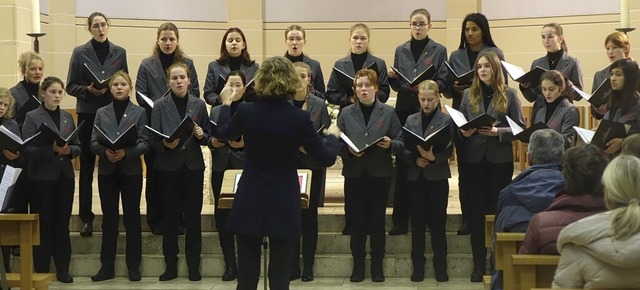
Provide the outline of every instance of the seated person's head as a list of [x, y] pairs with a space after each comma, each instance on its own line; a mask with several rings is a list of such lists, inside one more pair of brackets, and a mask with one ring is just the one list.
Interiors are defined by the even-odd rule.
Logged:
[[536, 131], [531, 135], [529, 144], [528, 145], [528, 153], [529, 165], [544, 164], [557, 163], [561, 163], [564, 150], [564, 141], [562, 135], [551, 129], [542, 129]]
[[577, 195], [588, 194], [598, 196], [603, 196], [602, 176], [603, 172], [607, 165], [608, 159], [603, 151], [593, 145], [586, 144], [573, 147], [567, 150], [563, 159], [563, 174], [565, 183], [566, 191], [569, 195]]
[[636, 157], [640, 158], [640, 134], [633, 134], [629, 136], [623, 141], [621, 153], [625, 155], [632, 155]]
[[606, 168], [602, 178], [605, 190], [605, 201], [608, 209], [612, 211], [612, 227], [616, 238], [620, 240], [625, 240], [640, 230], [640, 159], [634, 156], [628, 155], [620, 155], [613, 160]]

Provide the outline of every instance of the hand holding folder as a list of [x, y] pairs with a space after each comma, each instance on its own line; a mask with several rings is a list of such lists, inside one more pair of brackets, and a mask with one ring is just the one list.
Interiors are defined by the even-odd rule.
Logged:
[[36, 139], [42, 132], [38, 132], [34, 135], [24, 140], [23, 140], [17, 135], [12, 132], [4, 126], [0, 124], [0, 150], [7, 150], [11, 152], [17, 152], [21, 151], [27, 145]]
[[60, 147], [64, 147], [69, 141], [77, 136], [85, 121], [82, 121], [76, 128], [75, 130], [71, 132], [68, 136], [64, 137], [56, 130], [55, 130], [45, 123], [42, 123], [39, 128], [39, 132], [45, 140], [55, 141], [56, 145]]
[[104, 89], [108, 87], [109, 81], [111, 78], [111, 76], [105, 79], [103, 79], [96, 74], [89, 66], [87, 63], [83, 63], [86, 69], [89, 71], [93, 78], [92, 83], [93, 83], [95, 88], [99, 90], [100, 90]]
[[548, 70], [537, 66], [528, 72], [525, 73], [521, 67], [508, 63], [504, 61], [501, 61], [503, 67], [507, 72], [511, 78], [515, 81], [519, 83], [531, 83], [530, 87], [534, 87], [540, 85], [540, 78], [543, 73]]
[[495, 118], [485, 113], [484, 113], [473, 119], [468, 122], [463, 113], [447, 105], [444, 105], [447, 111], [456, 125], [461, 129], [466, 131], [472, 129], [479, 129], [483, 127], [490, 127], [494, 126], [497, 122]]
[[384, 140], [385, 136], [376, 139], [372, 142], [363, 144], [356, 145], [356, 143], [345, 134], [344, 133], [340, 133], [340, 139], [347, 144], [348, 147], [354, 152], [358, 154], [363, 153], [368, 149], [375, 145], [379, 142]]
[[620, 138], [625, 138], [628, 134], [629, 128], [630, 130], [630, 125], [625, 124], [607, 120], [603, 119], [600, 123], [596, 131], [594, 131], [574, 126], [573, 128], [576, 130], [577, 134], [585, 144], [592, 144], [604, 150], [606, 150], [608, 146], [607, 143], [613, 139]]
[[609, 77], [600, 84], [594, 92], [590, 95], [583, 91], [579, 89], [573, 84], [573, 90], [579, 95], [593, 105], [593, 107], [597, 108], [601, 106], [607, 102], [612, 92], [611, 84]]
[[435, 69], [432, 64], [429, 67], [422, 72], [418, 74], [411, 80], [410, 80], [399, 71], [400, 70], [392, 66], [391, 68], [400, 78], [401, 80], [411, 87], [415, 87], [419, 84], [425, 80], [432, 79], [435, 74]]
[[403, 135], [405, 144], [405, 148], [411, 151], [414, 151], [417, 145], [424, 149], [424, 150], [429, 151], [433, 147], [433, 152], [438, 152], [443, 150], [452, 145], [451, 138], [448, 128], [450, 127], [447, 124], [425, 137], [420, 136], [422, 135], [416, 133], [405, 127], [403, 127]]
[[454, 81], [457, 81], [460, 85], [469, 84], [473, 81], [474, 75], [474, 71], [473, 69], [466, 72], [462, 74], [458, 74], [449, 63], [445, 61], [445, 64], [448, 70], [449, 74], [450, 74], [454, 77]]
[[185, 117], [172, 133], [169, 136], [147, 125], [144, 126], [154, 135], [158, 137], [163, 139], [163, 143], [167, 144], [167, 143], [171, 144], [170, 149], [177, 148], [181, 148], [188, 139], [193, 133], [193, 130], [196, 124], [194, 122], [189, 116], [185, 116]]
[[121, 134], [114, 139], [110, 138], [107, 134], [98, 127], [94, 125], [95, 132], [97, 141], [104, 146], [114, 151], [117, 150], [136, 145], [138, 137], [138, 132], [137, 128], [133, 125], [126, 129], [124, 133]]
[[521, 127], [514, 121], [508, 116], [505, 116], [515, 138], [520, 141], [525, 143], [529, 143], [531, 135], [536, 131], [542, 129], [546, 129], [548, 128], [545, 123], [539, 122], [526, 129]]

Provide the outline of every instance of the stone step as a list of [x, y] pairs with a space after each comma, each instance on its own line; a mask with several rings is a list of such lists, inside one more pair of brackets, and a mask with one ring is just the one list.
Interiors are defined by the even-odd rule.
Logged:
[[[349, 277], [353, 264], [351, 255], [338, 255], [324, 254], [326, 255], [316, 255], [315, 261], [314, 272], [315, 277]], [[412, 263], [409, 255], [397, 254], [388, 254], [385, 258], [383, 264], [385, 277], [400, 277], [409, 279], [412, 273]], [[83, 277], [95, 275], [100, 268], [99, 254], [85, 254], [81, 255], [73, 254], [70, 266], [70, 274], [75, 277]], [[451, 277], [468, 277], [472, 270], [472, 255], [460, 254], [448, 254], [448, 272]], [[144, 279], [155, 279], [166, 270], [163, 255], [145, 255], [142, 260], [140, 271]], [[201, 262], [201, 274], [205, 277], [220, 277], [224, 271], [224, 262], [221, 254], [203, 254]], [[116, 276], [123, 277], [128, 276], [124, 254], [117, 254], [115, 264]], [[179, 255], [178, 266], [179, 275], [183, 277], [188, 275], [184, 255]], [[434, 277], [431, 255], [427, 255], [427, 277]], [[366, 273], [368, 278], [370, 271], [370, 260], [366, 259]], [[19, 260], [12, 265], [14, 270], [19, 269]]]
[[[319, 232], [341, 232], [344, 226], [344, 213], [341, 208], [337, 209], [334, 207], [319, 208], [318, 223]], [[215, 223], [213, 213], [208, 213], [206, 214], [202, 214], [201, 220], [202, 232], [216, 232]], [[450, 232], [456, 232], [461, 221], [461, 215], [457, 214], [448, 215], [446, 228]], [[82, 226], [82, 222], [78, 215], [72, 215], [70, 222], [70, 232], [76, 232], [80, 230]], [[94, 232], [101, 232], [102, 215], [96, 215], [93, 224]], [[386, 225], [386, 231], [390, 230], [393, 226], [391, 215], [391, 209], [387, 208]], [[142, 232], [151, 232], [146, 221], [146, 215], [142, 215], [141, 220]], [[125, 231], [121, 214], [119, 223], [121, 232]]]
[[[349, 248], [350, 237], [337, 232], [321, 232], [318, 237], [318, 241], [316, 253], [320, 255], [326, 254], [331, 255], [350, 255], [350, 246]], [[71, 233], [72, 255], [83, 255], [92, 254], [99, 255], [101, 246], [101, 233], [95, 233], [90, 237], [82, 237], [77, 233]], [[409, 255], [411, 251], [411, 234], [406, 235], [386, 236], [386, 254], [392, 254]], [[469, 236], [459, 236], [452, 232], [448, 232], [447, 236], [448, 252], [458, 254], [471, 254]], [[144, 255], [162, 255], [162, 236], [158, 236], [148, 233], [142, 233], [142, 247]], [[219, 236], [213, 232], [205, 232], [202, 236], [202, 254], [221, 254], [221, 250], [219, 244]], [[126, 234], [120, 233], [118, 239], [117, 254], [125, 254], [125, 244]], [[426, 253], [431, 255], [430, 237], [428, 232], [426, 236], [427, 246]], [[179, 236], [179, 246], [182, 251], [184, 248], [184, 236]]]

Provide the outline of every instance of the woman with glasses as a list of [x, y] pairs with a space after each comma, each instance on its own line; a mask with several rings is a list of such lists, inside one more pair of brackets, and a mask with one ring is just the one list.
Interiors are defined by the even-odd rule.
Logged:
[[[408, 116], [420, 111], [421, 106], [418, 100], [418, 85], [412, 86], [402, 81], [400, 76], [392, 69], [394, 68], [411, 81], [418, 75], [433, 66], [433, 74], [430, 78], [438, 83], [439, 91], [444, 92], [446, 88], [447, 71], [445, 65], [447, 54], [446, 48], [429, 37], [428, 33], [431, 27], [429, 10], [421, 8], [413, 11], [410, 16], [411, 39], [397, 47], [395, 51], [393, 68], [389, 67], [389, 82], [392, 88], [398, 92], [395, 107], [395, 111], [401, 124], [405, 123]], [[409, 192], [407, 185], [407, 165], [402, 162], [396, 162], [396, 172], [393, 217], [394, 226], [388, 234], [392, 235], [405, 234], [408, 230], [410, 205]]]
[[77, 124], [86, 123], [80, 128], [78, 136], [81, 144], [79, 181], [79, 215], [83, 223], [80, 236], [92, 236], [92, 223], [95, 216], [92, 211], [92, 193], [96, 155], [90, 151], [91, 136], [96, 113], [98, 109], [110, 103], [113, 98], [112, 94], [108, 89], [108, 79], [116, 72], [122, 70], [128, 72], [126, 53], [125, 49], [114, 44], [108, 40], [109, 20], [105, 15], [99, 12], [94, 12], [88, 17], [87, 22], [88, 29], [92, 35], [92, 39], [86, 43], [75, 48], [72, 53], [70, 60], [66, 93], [76, 98]]
[[308, 65], [311, 69], [311, 73], [310, 75], [315, 96], [325, 99], [325, 88], [324, 79], [320, 63], [316, 60], [303, 53], [303, 49], [306, 44], [306, 33], [303, 27], [299, 25], [292, 25], [287, 27], [284, 33], [285, 39], [285, 43], [287, 47], [287, 51], [284, 56], [293, 63], [302, 62]]

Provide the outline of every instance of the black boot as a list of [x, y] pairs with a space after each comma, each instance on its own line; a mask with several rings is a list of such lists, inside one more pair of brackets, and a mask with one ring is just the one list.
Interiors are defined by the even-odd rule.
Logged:
[[424, 279], [425, 274], [425, 270], [424, 266], [416, 266], [414, 265], [413, 269], [413, 273], [411, 276], [411, 281], [414, 282], [422, 282]]
[[449, 277], [447, 271], [447, 264], [446, 262], [442, 263], [436, 263], [434, 260], [434, 264], [435, 278], [437, 282], [445, 282], [449, 281]]
[[383, 282], [385, 281], [385, 277], [383, 271], [383, 259], [381, 258], [372, 258], [371, 265], [371, 278], [373, 282]]
[[115, 275], [113, 267], [101, 267], [101, 268], [97, 274], [93, 276], [91, 276], [91, 280], [95, 282], [107, 280], [116, 278], [115, 277]]
[[165, 272], [161, 275], [159, 277], [159, 281], [168, 281], [177, 278], [177, 259], [165, 259], [166, 269], [165, 267]]
[[350, 282], [362, 282], [364, 279], [364, 269], [365, 267], [364, 258], [354, 258], [354, 262], [351, 276], [350, 277]]
[[228, 263], [225, 266], [225, 270], [222, 276], [222, 281], [231, 281], [236, 279], [238, 270], [237, 265], [235, 261]]
[[474, 266], [473, 272], [472, 273], [470, 279], [471, 282], [483, 282], [483, 277], [485, 273], [485, 271], [484, 267]]

